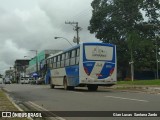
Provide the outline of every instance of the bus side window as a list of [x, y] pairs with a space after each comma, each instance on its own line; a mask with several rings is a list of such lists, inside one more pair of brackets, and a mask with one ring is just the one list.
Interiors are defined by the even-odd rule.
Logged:
[[74, 50], [72, 50], [71, 54], [70, 65], [75, 65], [75, 59], [76, 51]]
[[70, 56], [70, 52], [67, 52], [65, 55], [65, 66], [69, 66]]
[[57, 61], [55, 56], [53, 59], [53, 68], [56, 68], [57, 67], [56, 62]]
[[61, 67], [60, 66], [60, 63], [61, 55], [58, 55], [57, 62], [57, 68]]
[[76, 64], [79, 64], [79, 59], [80, 51], [79, 47], [76, 51]]
[[52, 68], [52, 62], [53, 64], [52, 59], [53, 58], [50, 58], [49, 61], [49, 67]]
[[61, 61], [61, 67], [65, 67], [64, 66], [65, 54], [62, 54]]

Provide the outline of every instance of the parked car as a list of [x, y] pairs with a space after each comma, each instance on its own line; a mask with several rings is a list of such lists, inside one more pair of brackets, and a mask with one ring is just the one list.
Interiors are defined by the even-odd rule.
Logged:
[[4, 79], [4, 83], [7, 84], [11, 84], [11, 80], [7, 77], [5, 78]]
[[29, 84], [30, 80], [29, 82], [30, 77], [21, 77], [20, 79], [20, 83], [23, 84]]
[[43, 77], [41, 77], [36, 80], [36, 84], [44, 84], [45, 82]]
[[22, 76], [20, 79], [20, 83], [23, 84], [24, 84], [24, 78]]
[[33, 84], [35, 80], [33, 79], [35, 78], [31, 77], [29, 79], [29, 83], [32, 84]]
[[3, 78], [0, 78], [0, 84], [3, 84]]

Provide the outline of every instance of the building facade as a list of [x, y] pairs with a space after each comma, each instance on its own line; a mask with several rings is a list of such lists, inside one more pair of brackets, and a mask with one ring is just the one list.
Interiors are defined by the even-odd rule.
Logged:
[[42, 51], [41, 52], [36, 55], [38, 56], [36, 56], [29, 61], [29, 65], [26, 69], [26, 73], [31, 76], [36, 73], [38, 77], [41, 76], [39, 77], [44, 77], [46, 72], [46, 68], [47, 70], [46, 65], [45, 59], [51, 55], [61, 51], [62, 50], [44, 50]]
[[14, 75], [15, 74], [14, 78], [17, 83], [19, 82], [20, 77], [22, 77], [26, 76], [26, 69], [29, 65], [29, 61], [31, 60], [25, 59], [18, 59], [15, 61], [14, 68], [14, 73], [15, 71]]

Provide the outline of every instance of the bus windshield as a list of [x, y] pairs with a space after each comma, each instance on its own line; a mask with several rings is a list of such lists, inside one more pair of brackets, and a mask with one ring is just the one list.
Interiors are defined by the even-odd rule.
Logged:
[[85, 45], [84, 49], [85, 51], [85, 56], [87, 60], [94, 60], [107, 61], [105, 60], [109, 61], [112, 61], [113, 57], [113, 47], [107, 46], [93, 45]]

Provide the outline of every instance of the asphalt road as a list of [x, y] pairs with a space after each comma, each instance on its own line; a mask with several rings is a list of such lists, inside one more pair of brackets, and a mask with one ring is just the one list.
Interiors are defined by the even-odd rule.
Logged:
[[[45, 110], [54, 111], [160, 111], [160, 95], [158, 94], [149, 94], [141, 92], [124, 92], [115, 90], [105, 89], [101, 89], [95, 92], [91, 92], [86, 89], [88, 88], [77, 88], [73, 91], [65, 91], [62, 87], [58, 87], [54, 89], [50, 89], [49, 86], [45, 85], [26, 85], [16, 84], [12, 84], [10, 85], [0, 85], [2, 87], [15, 99], [18, 101], [22, 101], [24, 103], [29, 103], [34, 105]], [[68, 120], [107, 120], [105, 119], [112, 120], [117, 120], [115, 119], [122, 120], [126, 119], [133, 120], [159, 120], [159, 118], [157, 117], [105, 117], [63, 117], [63, 119]]]

